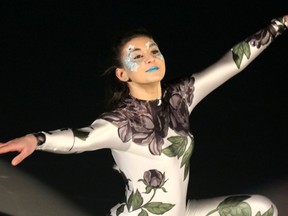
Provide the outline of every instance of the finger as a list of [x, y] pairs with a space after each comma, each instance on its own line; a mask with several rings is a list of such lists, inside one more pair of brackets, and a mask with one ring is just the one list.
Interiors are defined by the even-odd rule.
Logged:
[[14, 166], [16, 166], [24, 160], [28, 155], [25, 153], [22, 152], [20, 153], [15, 157], [12, 159], [11, 164]]
[[12, 152], [13, 151], [17, 151], [9, 145], [5, 143], [6, 144], [1, 144], [0, 147], [0, 154], [5, 153]]
[[1, 145], [0, 146], [0, 154], [5, 153], [16, 151], [20, 152], [20, 150], [21, 152], [23, 148], [20, 144], [20, 146], [15, 144], [15, 141], [10, 141]]

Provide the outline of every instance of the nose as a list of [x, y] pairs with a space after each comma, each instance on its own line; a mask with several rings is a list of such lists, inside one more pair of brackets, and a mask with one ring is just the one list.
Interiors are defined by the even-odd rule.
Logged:
[[150, 54], [149, 54], [146, 56], [145, 63], [149, 64], [155, 61], [155, 56], [154, 56]]

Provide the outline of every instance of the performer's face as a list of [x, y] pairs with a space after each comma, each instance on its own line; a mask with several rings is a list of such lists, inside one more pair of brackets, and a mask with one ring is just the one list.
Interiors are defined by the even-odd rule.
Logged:
[[158, 82], [162, 80], [165, 74], [165, 62], [164, 58], [159, 49], [157, 44], [149, 37], [141, 36], [142, 37], [137, 37], [129, 41], [123, 48], [122, 52], [123, 72], [128, 77], [131, 82], [140, 83], [147, 83]]

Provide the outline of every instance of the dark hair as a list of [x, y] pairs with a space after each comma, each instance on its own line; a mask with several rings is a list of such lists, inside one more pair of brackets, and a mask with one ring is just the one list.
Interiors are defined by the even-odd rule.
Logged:
[[152, 39], [153, 39], [152, 35], [144, 28], [141, 28], [143, 27], [132, 30], [131, 30], [121, 35], [114, 39], [114, 44], [112, 47], [112, 56], [111, 61], [112, 59], [111, 65], [108, 69], [107, 68], [103, 74], [104, 78], [105, 76], [106, 98], [109, 98], [106, 102], [106, 109], [110, 110], [115, 108], [118, 107], [119, 103], [128, 96], [129, 92], [129, 90], [126, 82], [121, 81], [116, 77], [115, 72], [116, 68], [120, 68], [123, 67], [121, 56], [123, 47], [124, 47], [126, 43], [133, 39], [137, 37], [144, 36], [148, 37]]

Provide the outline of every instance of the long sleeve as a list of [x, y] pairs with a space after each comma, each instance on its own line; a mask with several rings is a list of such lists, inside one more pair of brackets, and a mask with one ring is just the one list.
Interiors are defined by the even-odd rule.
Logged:
[[245, 68], [264, 50], [269, 46], [274, 39], [284, 31], [288, 27], [287, 23], [284, 18], [279, 18], [272, 20], [270, 25], [247, 38], [234, 46], [218, 61], [209, 67], [193, 75], [195, 80], [194, 87], [194, 97], [192, 105], [190, 107], [190, 111], [205, 97], [211, 92], [232, 77], [240, 72]]
[[106, 121], [102, 119], [97, 119], [88, 127], [77, 129], [60, 129], [48, 132], [42, 132], [45, 136], [45, 142], [37, 147], [37, 150], [41, 150], [50, 152], [66, 154], [73, 153], [80, 153], [86, 151], [91, 151], [99, 149], [108, 148], [120, 150], [124, 150], [128, 148], [128, 144], [122, 142], [119, 138], [118, 134], [117, 127]]
[[[241, 71], [261, 53], [273, 40], [276, 37], [286, 29], [285, 23], [283, 18], [279, 19], [274, 19], [270, 25], [243, 41], [234, 46], [226, 55], [213, 65], [198, 73], [194, 74], [189, 85], [188, 91], [192, 98], [192, 88], [193, 90], [193, 100], [187, 100], [191, 102], [190, 111], [196, 106], [196, 104], [212, 91], [226, 81]], [[130, 129], [129, 124], [126, 128], [122, 125], [126, 117], [121, 115], [119, 122], [120, 125], [116, 126], [102, 118], [96, 120], [88, 127], [72, 130], [74, 129], [62, 129], [49, 132], [43, 132], [45, 136], [45, 142], [37, 147], [38, 150], [48, 151], [58, 153], [78, 153], [86, 151], [91, 151], [104, 148], [108, 148], [118, 150], [127, 150], [130, 146], [129, 141], [132, 135], [130, 133], [126, 133], [125, 129]], [[137, 140], [143, 140], [138, 137]], [[194, 80], [194, 87], [193, 84], [192, 80]], [[113, 119], [116, 116], [112, 115]]]

